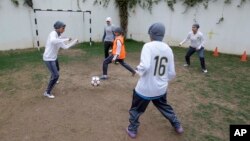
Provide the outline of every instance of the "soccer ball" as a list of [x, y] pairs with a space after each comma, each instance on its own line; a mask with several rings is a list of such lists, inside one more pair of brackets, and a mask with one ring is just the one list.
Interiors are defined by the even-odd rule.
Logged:
[[100, 84], [100, 78], [97, 76], [93, 76], [91, 81], [91, 85], [94, 86], [99, 86]]

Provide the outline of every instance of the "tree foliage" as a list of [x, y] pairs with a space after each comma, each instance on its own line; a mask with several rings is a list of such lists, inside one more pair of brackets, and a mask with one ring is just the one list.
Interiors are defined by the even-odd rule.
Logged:
[[[24, 5], [26, 5], [32, 8], [33, 8], [33, 1], [31, 0], [24, 0]], [[13, 4], [17, 7], [19, 6], [19, 0], [11, 0]]]

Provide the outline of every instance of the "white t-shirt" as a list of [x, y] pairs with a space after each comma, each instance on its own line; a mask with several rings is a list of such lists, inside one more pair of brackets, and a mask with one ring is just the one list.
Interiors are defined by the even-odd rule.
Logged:
[[190, 46], [194, 48], [199, 49], [202, 47], [204, 47], [204, 41], [205, 43], [203, 35], [199, 30], [195, 35], [192, 31], [190, 33], [189, 31], [187, 38], [183, 40], [180, 44], [182, 44], [190, 40], [190, 44], [191, 42]]
[[141, 54], [140, 63], [137, 67], [137, 72], [140, 76], [140, 78], [137, 83], [135, 90], [140, 96], [145, 98], [146, 99], [153, 99], [160, 96], [164, 95], [166, 93], [168, 85], [168, 81], [172, 80], [175, 76], [176, 75], [174, 62], [174, 58], [172, 50], [168, 45], [163, 42], [157, 41], [154, 41], [144, 44]]
[[45, 50], [43, 56], [43, 60], [46, 61], [55, 61], [57, 58], [58, 52], [60, 48], [66, 49], [70, 48], [70, 47], [75, 45], [77, 42], [77, 40], [74, 40], [68, 44], [64, 43], [67, 41], [69, 41], [69, 38], [60, 38], [57, 33], [56, 31], [52, 31], [49, 35], [45, 46]]

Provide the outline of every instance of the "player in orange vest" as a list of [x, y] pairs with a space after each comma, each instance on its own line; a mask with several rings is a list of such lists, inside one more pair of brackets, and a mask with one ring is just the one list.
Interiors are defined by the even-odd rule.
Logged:
[[103, 80], [108, 79], [107, 70], [108, 72], [108, 64], [118, 62], [129, 71], [133, 74], [131, 75], [134, 76], [136, 72], [135, 71], [134, 69], [130, 67], [127, 63], [124, 62], [125, 57], [126, 59], [126, 54], [124, 42], [123, 32], [121, 28], [120, 27], [116, 27], [114, 31], [115, 36], [116, 36], [114, 41], [113, 43], [112, 54], [104, 60], [103, 65], [103, 74], [100, 78]]

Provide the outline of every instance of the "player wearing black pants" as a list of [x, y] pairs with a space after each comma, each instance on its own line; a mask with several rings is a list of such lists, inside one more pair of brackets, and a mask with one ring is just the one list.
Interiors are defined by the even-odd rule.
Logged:
[[104, 29], [104, 32], [102, 40], [103, 40], [104, 44], [104, 55], [106, 59], [109, 55], [109, 50], [112, 48], [114, 39], [115, 37], [114, 32], [113, 34], [114, 27], [111, 23], [111, 18], [109, 17], [107, 17], [106, 20], [107, 25], [106, 26]]
[[121, 28], [119, 27], [117, 27], [114, 31], [115, 37], [116, 35], [114, 42], [111, 55], [104, 60], [103, 65], [103, 75], [99, 78], [103, 80], [104, 80], [108, 78], [107, 72], [108, 70], [108, 65], [113, 62], [113, 63], [117, 62], [115, 63], [119, 62], [121, 65], [132, 73], [132, 77], [136, 73], [134, 69], [130, 67], [127, 63], [124, 62], [125, 57], [126, 59], [126, 54], [124, 42], [124, 38], [122, 34], [123, 32]]
[[200, 28], [199, 24], [193, 24], [192, 27], [192, 31], [188, 33], [188, 34], [187, 38], [182, 41], [179, 45], [181, 46], [183, 44], [188, 41], [190, 41], [190, 45], [188, 50], [185, 56], [186, 65], [185, 63], [184, 66], [186, 67], [190, 66], [190, 57], [196, 52], [197, 52], [199, 57], [202, 70], [203, 73], [207, 73], [208, 72], [206, 68], [205, 62], [204, 49], [204, 43], [205, 43], [203, 35], [199, 30], [198, 32], [199, 26]]
[[137, 73], [140, 77], [135, 88], [133, 92], [132, 104], [129, 113], [130, 117], [129, 118], [129, 124], [126, 130], [127, 134], [132, 138], [136, 138], [138, 130], [140, 124], [139, 120], [140, 116], [144, 113], [151, 100], [155, 106], [162, 114], [171, 124], [177, 133], [182, 134], [184, 130], [173, 109], [167, 102], [167, 93], [168, 85], [169, 81], [173, 79], [176, 75], [174, 61], [174, 56], [171, 48], [166, 44], [162, 41], [165, 34], [165, 26], [160, 23], [156, 23], [151, 25], [148, 31], [151, 41], [145, 44], [142, 49], [140, 61], [139, 65], [135, 68]]
[[113, 46], [113, 42], [111, 41], [104, 41], [104, 51], [105, 57], [106, 59], [109, 55], [109, 51], [112, 47]]
[[130, 123], [128, 127], [128, 130], [131, 132], [137, 133], [137, 130], [140, 124], [139, 122], [139, 118], [145, 111], [150, 101], [152, 101], [154, 105], [161, 113], [165, 118], [169, 120], [171, 124], [174, 128], [178, 128], [180, 127], [180, 123], [176, 116], [172, 107], [168, 104], [167, 103], [167, 98], [166, 100], [167, 94], [165, 94], [162, 96], [156, 99], [150, 100], [144, 99], [139, 96], [135, 90], [133, 92], [133, 99], [131, 107], [129, 111], [130, 116], [129, 121]]
[[190, 57], [196, 52], [197, 52], [199, 57], [202, 70], [206, 70], [205, 62], [204, 53], [204, 47], [202, 47], [198, 50], [195, 48], [190, 46], [186, 54], [185, 59], [188, 66], [190, 65]]
[[[112, 61], [114, 57], [112, 54], [111, 56], [110, 56], [104, 60], [103, 65], [103, 76], [107, 76], [108, 66], [108, 64], [112, 63]], [[122, 66], [128, 70], [133, 74], [135, 74], [135, 70], [132, 68], [125, 62], [124, 61], [123, 59], [116, 59], [115, 62], [117, 62], [121, 64]]]

